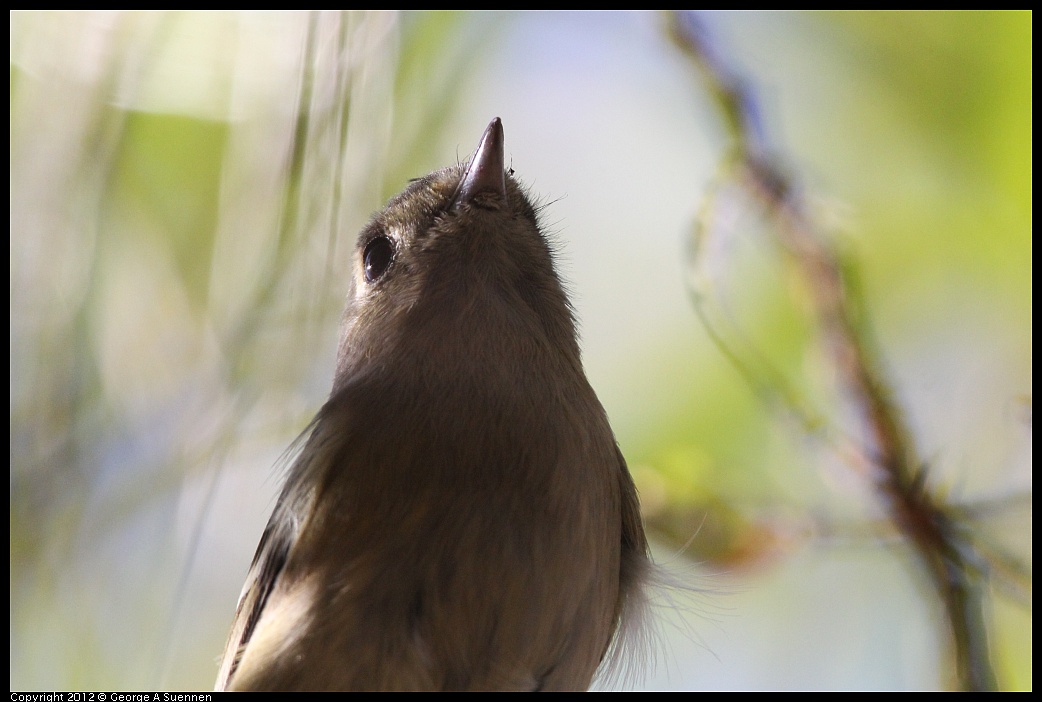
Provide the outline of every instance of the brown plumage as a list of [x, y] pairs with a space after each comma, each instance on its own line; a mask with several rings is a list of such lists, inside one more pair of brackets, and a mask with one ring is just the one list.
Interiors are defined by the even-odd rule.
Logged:
[[469, 165], [446, 168], [413, 182], [376, 215], [359, 237], [332, 394], [313, 422], [262, 537], [238, 606], [216, 689], [483, 690], [587, 689], [623, 618], [638, 616], [648, 562], [636, 491], [606, 417], [583, 372], [572, 313], [527, 194], [503, 168], [503, 131], [498, 117], [489, 125]]

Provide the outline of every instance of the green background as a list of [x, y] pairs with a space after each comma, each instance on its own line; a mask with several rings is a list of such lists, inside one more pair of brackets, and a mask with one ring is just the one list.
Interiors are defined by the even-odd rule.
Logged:
[[[772, 239], [770, 223], [742, 192], [717, 190], [718, 247], [709, 261], [692, 261], [689, 239], [728, 149], [727, 132], [706, 83], [668, 39], [664, 16], [646, 13], [430, 13], [16, 12], [11, 17], [11, 688], [17, 690], [207, 689], [212, 683], [239, 589], [278, 486], [278, 459], [328, 393], [354, 235], [372, 212], [411, 178], [468, 156], [491, 117], [503, 118], [509, 164], [539, 198], [580, 323], [585, 363], [638, 483], [658, 559], [699, 592], [659, 606], [661, 639], [642, 687], [692, 689], [936, 689], [954, 685], [939, 609], [906, 548], [890, 530], [866, 476], [778, 409], [760, 400], [709, 339], [691, 305], [692, 273], [709, 274], [709, 306], [729, 326], [730, 340], [776, 368], [823, 426], [858, 432], [816, 332], [805, 288]], [[1031, 689], [1032, 19], [1030, 12], [725, 13], [700, 16], [719, 55], [754, 94], [762, 131], [819, 225], [850, 267], [888, 379], [927, 471], [929, 486], [965, 513], [976, 542], [987, 546], [989, 635], [1001, 688]]]

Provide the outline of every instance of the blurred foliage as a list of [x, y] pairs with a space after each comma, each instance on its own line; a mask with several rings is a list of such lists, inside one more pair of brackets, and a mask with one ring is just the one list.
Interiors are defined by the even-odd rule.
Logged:
[[[874, 131], [880, 121], [885, 138], [845, 150], [854, 158], [843, 173], [844, 155], [830, 154], [830, 170], [848, 180], [846, 196], [862, 217], [857, 223], [837, 220], [834, 207], [816, 201], [815, 187], [796, 169], [781, 176], [807, 190], [790, 201], [812, 206], [803, 216], [833, 237], [845, 269], [847, 302], [885, 367], [874, 368], [908, 433], [909, 446], [926, 446], [926, 463], [913, 467], [925, 484], [955, 508], [984, 499], [1008, 516], [1030, 504], [1030, 468], [1018, 452], [1031, 428], [1012, 407], [1023, 404], [1030, 381], [1031, 204], [1030, 199], [1030, 16], [1006, 14], [844, 13], [836, 14], [837, 36], [849, 49], [847, 56], [869, 79], [856, 85], [878, 108], [856, 95], [827, 118], [846, 132]], [[660, 432], [650, 453], [632, 452], [655, 470], [640, 470], [641, 486], [673, 498], [657, 501], [649, 521], [679, 545], [692, 533], [686, 552], [732, 570], [777, 564], [780, 550], [840, 539], [866, 545], [893, 538], [884, 520], [887, 499], [875, 500], [871, 435], [839, 368], [821, 350], [834, 342], [818, 331], [805, 284], [772, 238], [769, 208], [728, 183], [731, 166], [725, 155], [719, 182], [705, 201], [693, 241], [704, 249], [698, 230], [714, 232], [716, 251], [699, 251], [692, 292], [709, 329], [755, 394], [804, 442], [765, 443], [771, 414], [730, 417], [723, 425], [748, 431], [746, 444], [723, 432], [697, 437], [697, 456], [678, 465], [674, 456], [691, 454], [692, 431]], [[984, 520], [961, 519], [966, 541], [984, 552], [967, 555], [974, 573], [962, 573], [1030, 612], [1030, 534], [1010, 534], [996, 551], [986, 544]], [[1011, 688], [1030, 687], [1030, 665], [1024, 656], [1029, 617], [998, 635], [1004, 643], [994, 648]], [[948, 418], [967, 424], [956, 431], [934, 428], [923, 390], [934, 391], [944, 372], [947, 393], [958, 392], [967, 406], [947, 409]], [[714, 94], [746, 113], [736, 123], [755, 121], [762, 106], [748, 102], [769, 92], [744, 83], [744, 76], [724, 75], [734, 88], [714, 86]], [[982, 372], [977, 363], [1011, 376], [1000, 380], [997, 397], [958, 374]], [[719, 428], [718, 403], [701, 386], [701, 426]], [[769, 152], [760, 156], [791, 166], [791, 154]], [[753, 124], [748, 130], [764, 147], [763, 125]], [[1009, 443], [996, 449], [996, 423]], [[989, 344], [997, 328], [1002, 328], [1002, 344]], [[952, 672], [944, 672], [943, 685], [957, 685]], [[720, 61], [709, 38], [708, 61]], [[693, 531], [693, 515], [710, 527]], [[1008, 433], [1009, 425], [1022, 427], [1020, 438]], [[997, 42], [1011, 53], [991, 52]], [[781, 142], [766, 138], [766, 149]]]
[[[1017, 365], [1030, 367], [1031, 237], [1030, 15], [1011, 13], [827, 13], [830, 24], [816, 28], [845, 47], [843, 59], [856, 64], [861, 82], [836, 88], [851, 93], [847, 106], [816, 118], [826, 134], [840, 124], [847, 143], [842, 154], [830, 154], [829, 174], [846, 189], [847, 212], [808, 189], [817, 217], [829, 228], [848, 263], [847, 277], [863, 302], [863, 320], [876, 333], [884, 360], [894, 362], [896, 391], [915, 427], [920, 421], [921, 399], [911, 396], [925, 381], [904, 376], [905, 355], [957, 355], [970, 349], [914, 349], [926, 331], [994, 322], [1013, 334], [1013, 346], [1002, 349]], [[727, 374], [705, 373], [687, 407], [662, 423], [627, 455], [655, 466], [680, 505], [696, 490], [712, 505], [727, 505], [723, 523], [736, 505], [814, 503], [822, 498], [818, 461], [802, 446], [773, 444], [764, 461], [764, 443], [778, 414], [762, 413], [763, 404], [736, 396]], [[746, 336], [741, 342], [760, 355], [766, 380], [808, 415], [803, 430], [810, 439], [826, 424], [843, 425], [844, 409], [821, 351], [806, 290], [765, 236], [762, 205], [732, 192], [717, 195], [717, 215], [733, 233], [724, 250], [715, 252], [718, 280], [708, 283], [720, 315]], [[886, 121], [885, 139], [861, 146], [849, 134], [874, 130], [874, 120]], [[962, 447], [943, 444], [929, 430], [923, 438], [930, 453]], [[819, 159], [820, 145], [786, 155], [799, 160]], [[690, 545], [698, 557], [700, 544], [719, 559], [721, 551], [705, 538]], [[1004, 420], [1025, 400], [1004, 396]], [[652, 519], [682, 544], [688, 521], [679, 530]], [[948, 480], [946, 461], [932, 461], [930, 468]], [[678, 467], [673, 457], [679, 452], [700, 456]], [[1005, 494], [1001, 484], [986, 484], [984, 495]], [[875, 112], [867, 109], [858, 91], [880, 104]], [[896, 122], [887, 112], [906, 110]], [[979, 393], [981, 405], [994, 399]], [[866, 146], [882, 154], [864, 154]], [[991, 426], [975, 430], [990, 435]]]

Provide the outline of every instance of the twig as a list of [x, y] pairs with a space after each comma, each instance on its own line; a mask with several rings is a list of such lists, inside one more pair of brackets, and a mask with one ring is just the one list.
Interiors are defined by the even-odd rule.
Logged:
[[988, 574], [985, 563], [953, 509], [928, 489], [926, 469], [917, 456], [916, 446], [882, 373], [878, 354], [857, 311], [838, 256], [806, 213], [802, 199], [769, 151], [757, 117], [754, 95], [711, 47], [707, 33], [695, 14], [676, 12], [669, 15], [670, 38], [701, 72], [729, 130], [737, 182], [766, 206], [781, 242], [793, 256], [810, 289], [822, 334], [844, 389], [861, 416], [868, 439], [863, 455], [878, 497], [896, 527], [911, 544], [945, 607], [961, 688], [968, 690], [996, 690], [996, 679], [990, 660], [983, 608], [984, 588], [981, 576]]

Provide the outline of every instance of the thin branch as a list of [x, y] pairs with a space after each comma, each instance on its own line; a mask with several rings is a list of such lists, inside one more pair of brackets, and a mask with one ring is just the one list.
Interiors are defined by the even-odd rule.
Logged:
[[996, 680], [990, 659], [984, 615], [984, 587], [981, 575], [987, 575], [986, 563], [953, 509], [928, 489], [926, 469], [917, 456], [915, 443], [881, 369], [882, 364], [857, 309], [856, 299], [844, 277], [840, 258], [805, 211], [804, 202], [776, 159], [772, 158], [758, 120], [755, 95], [712, 47], [707, 33], [695, 13], [670, 13], [669, 29], [672, 40], [702, 74], [732, 138], [732, 153], [727, 156], [736, 162], [735, 181], [766, 206], [778, 238], [792, 256], [809, 287], [825, 345], [850, 402], [857, 409], [869, 440], [863, 456], [879, 499], [896, 528], [911, 543], [944, 606], [952, 638], [961, 688], [969, 690], [995, 690]]

